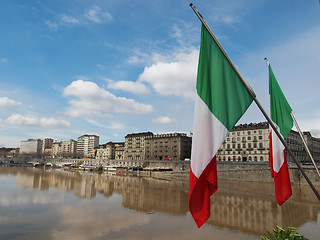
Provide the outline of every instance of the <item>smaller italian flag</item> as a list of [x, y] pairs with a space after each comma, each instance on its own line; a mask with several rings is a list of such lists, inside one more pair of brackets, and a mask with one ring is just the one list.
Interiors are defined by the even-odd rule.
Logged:
[[[270, 161], [271, 175], [274, 179], [276, 200], [280, 207], [292, 194], [291, 186], [288, 168], [286, 155], [284, 146], [278, 137], [271, 128], [270, 135]], [[285, 97], [274, 75], [270, 63], [269, 65], [269, 83], [270, 105], [271, 119], [284, 139], [293, 127], [293, 120], [291, 116], [292, 110]]]
[[216, 155], [221, 145], [224, 141], [228, 134], [253, 101], [252, 97], [242, 82], [240, 78], [206, 28], [202, 24], [201, 37], [201, 42], [198, 66], [197, 81], [197, 93], [195, 103], [194, 123], [192, 144], [191, 163], [189, 186], [189, 209], [199, 229], [210, 216], [210, 196], [217, 191], [218, 186], [216, 160]]

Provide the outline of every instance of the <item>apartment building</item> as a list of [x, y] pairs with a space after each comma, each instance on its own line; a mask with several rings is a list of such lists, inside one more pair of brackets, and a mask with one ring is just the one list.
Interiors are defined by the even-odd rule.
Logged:
[[53, 142], [52, 147], [52, 157], [56, 157], [61, 156], [62, 150], [61, 146], [61, 142]]
[[153, 136], [153, 132], [144, 132], [140, 133], [134, 133], [126, 135], [125, 139], [124, 150], [124, 159], [129, 160], [145, 160], [145, 139], [149, 136]]
[[123, 142], [116, 142], [115, 144], [114, 142], [115, 148], [115, 160], [123, 160], [124, 158], [124, 149], [125, 143]]
[[190, 159], [191, 155], [191, 148], [192, 138], [183, 133], [168, 133], [164, 134], [156, 134], [145, 137], [145, 147], [146, 149], [145, 154], [145, 158], [149, 160], [181, 160]]
[[96, 149], [95, 158], [98, 159], [102, 159], [106, 160], [115, 159], [115, 144], [112, 142], [108, 142], [108, 143], [101, 145]]
[[51, 138], [46, 138], [42, 140], [42, 148], [41, 152], [46, 155], [51, 155], [52, 151], [52, 149], [53, 139]]
[[96, 149], [99, 145], [99, 136], [95, 135], [88, 135], [86, 134], [79, 137], [78, 136], [77, 147], [77, 153], [81, 156], [91, 158], [95, 157], [94, 156], [95, 147]]
[[[303, 163], [307, 162], [311, 162], [309, 155], [308, 155], [301, 138], [298, 132], [291, 130], [287, 136], [286, 138], [286, 142], [289, 148], [293, 154], [296, 160], [297, 160]], [[316, 162], [320, 162], [320, 138], [316, 138], [312, 136], [310, 132], [303, 132], [302, 134], [305, 141], [313, 158]], [[287, 159], [289, 162], [293, 162], [292, 156], [289, 154], [287, 154]]]
[[77, 152], [77, 141], [70, 139], [71, 140], [61, 141], [61, 155], [65, 157], [75, 157]]
[[20, 142], [20, 154], [27, 154], [34, 155], [41, 154], [41, 150], [42, 146], [41, 143], [41, 139], [27, 139], [29, 140], [24, 140]]
[[262, 162], [269, 161], [269, 126], [267, 122], [262, 122], [260, 123], [241, 124], [236, 126], [232, 129], [222, 145], [218, 151], [217, 156], [217, 160], [222, 161], [240, 161], [247, 162], [245, 161], [256, 162]]

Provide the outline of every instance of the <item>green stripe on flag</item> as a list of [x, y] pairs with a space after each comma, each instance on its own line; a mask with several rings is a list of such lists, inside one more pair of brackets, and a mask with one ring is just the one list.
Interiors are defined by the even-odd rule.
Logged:
[[293, 120], [290, 114], [292, 110], [285, 97], [274, 75], [270, 64], [269, 66], [269, 86], [270, 102], [270, 106], [271, 120], [280, 128], [280, 132], [283, 137], [285, 138], [292, 128], [293, 126]]
[[197, 81], [197, 92], [200, 97], [219, 121], [230, 131], [245, 112], [252, 102], [253, 100], [248, 91], [243, 84], [240, 78], [209, 33], [202, 24], [201, 37], [201, 44], [199, 57]]

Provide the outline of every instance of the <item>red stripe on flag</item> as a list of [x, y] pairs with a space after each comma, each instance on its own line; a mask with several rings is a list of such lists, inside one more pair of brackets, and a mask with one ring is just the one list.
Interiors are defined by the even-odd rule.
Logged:
[[286, 155], [284, 149], [284, 162], [279, 172], [278, 173], [274, 172], [275, 191], [276, 199], [277, 203], [278, 203], [280, 207], [292, 194], [291, 184], [290, 179], [287, 161]]
[[284, 162], [278, 173], [273, 170], [273, 158], [272, 137], [272, 132], [271, 130], [269, 137], [270, 143], [269, 148], [270, 146], [270, 165], [271, 175], [274, 179], [275, 190], [275, 194], [276, 200], [279, 206], [280, 206], [292, 195], [292, 191], [289, 173], [286, 155], [285, 150], [283, 151], [284, 157]]
[[210, 216], [210, 196], [216, 192], [218, 188], [217, 176], [216, 155], [210, 162], [204, 170], [198, 179], [193, 173], [191, 168], [190, 170], [189, 187], [189, 209], [199, 229], [203, 225]]

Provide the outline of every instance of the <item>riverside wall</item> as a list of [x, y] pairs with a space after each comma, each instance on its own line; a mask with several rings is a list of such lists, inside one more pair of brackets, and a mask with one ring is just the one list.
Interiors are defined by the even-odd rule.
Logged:
[[[142, 176], [147, 176], [167, 178], [178, 179], [188, 181], [189, 177], [190, 161], [167, 161], [153, 160], [143, 161], [121, 160], [111, 160], [107, 161], [108, 166], [111, 164], [120, 167], [143, 167], [144, 171], [138, 172]], [[218, 180], [238, 180], [266, 182], [273, 182], [270, 171], [269, 162], [226, 162], [218, 161], [217, 166]], [[308, 184], [296, 165], [289, 163], [289, 171], [291, 183]], [[315, 170], [313, 165], [302, 165], [303, 169], [310, 180], [315, 186], [320, 186], [320, 180]], [[56, 161], [63, 162], [76, 162], [82, 159], [62, 159], [56, 160], [50, 159], [22, 158], [16, 159], [12, 159], [16, 162], [29, 162], [27, 161], [52, 162]], [[3, 158], [1, 162], [6, 162]]]
[[[217, 172], [219, 180], [232, 180], [237, 181], [237, 180], [266, 182], [273, 183], [273, 179], [271, 176], [270, 170], [269, 163], [236, 162], [217, 162]], [[165, 166], [167, 168], [171, 168], [174, 170], [171, 172], [152, 172], [151, 176], [155, 176], [160, 177], [166, 176], [178, 179], [184, 180], [188, 180], [189, 176], [190, 162], [186, 162], [182, 161], [171, 162], [155, 161], [149, 165], [155, 167]], [[290, 179], [292, 183], [304, 184], [308, 184], [304, 177], [295, 164], [289, 164], [289, 171]], [[301, 166], [310, 180], [315, 186], [320, 186], [320, 180], [313, 166]]]

